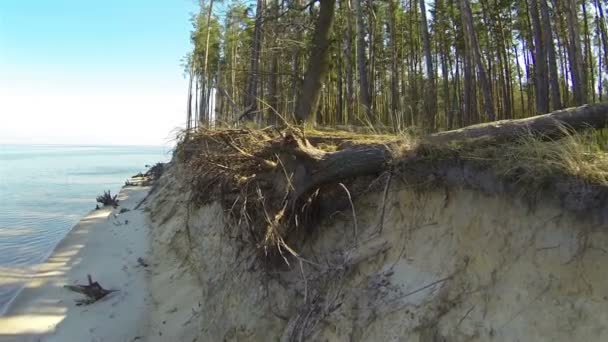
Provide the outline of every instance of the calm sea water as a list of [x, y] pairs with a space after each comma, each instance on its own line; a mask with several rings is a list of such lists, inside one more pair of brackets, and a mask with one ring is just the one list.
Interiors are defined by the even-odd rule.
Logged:
[[127, 178], [141, 171], [145, 171], [145, 166], [170, 159], [168, 148], [158, 147], [132, 147], [100, 146], [0, 145], [0, 316], [5, 311], [8, 305], [17, 294], [22, 285], [17, 279], [37, 264], [43, 262], [49, 255], [57, 244], [81, 218], [85, 214], [96, 207], [95, 198], [105, 190], [111, 190], [113, 194], [118, 192]]

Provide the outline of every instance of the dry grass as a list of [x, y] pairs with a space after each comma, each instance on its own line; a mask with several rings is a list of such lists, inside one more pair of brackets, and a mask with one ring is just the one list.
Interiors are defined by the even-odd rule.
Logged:
[[461, 159], [480, 164], [490, 168], [497, 176], [528, 185], [545, 184], [559, 178], [569, 177], [608, 187], [608, 130], [590, 130], [581, 134], [569, 134], [558, 140], [544, 140], [538, 137], [524, 136], [518, 140], [511, 143], [477, 148], [461, 148], [459, 152]]

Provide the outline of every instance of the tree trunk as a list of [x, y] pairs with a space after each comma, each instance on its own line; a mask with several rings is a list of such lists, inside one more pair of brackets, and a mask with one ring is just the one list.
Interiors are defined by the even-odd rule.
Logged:
[[436, 111], [436, 99], [435, 76], [431, 51], [431, 47], [426, 16], [425, 0], [419, 0], [421, 15], [421, 31], [425, 55], [425, 60], [427, 75], [427, 80], [424, 85], [425, 97], [425, 105], [426, 111], [425, 116], [426, 128], [432, 131], [435, 129]]
[[256, 13], [256, 17], [254, 25], [254, 30], [251, 49], [251, 57], [247, 83], [246, 86], [245, 97], [244, 101], [245, 111], [241, 116], [241, 118], [245, 118], [249, 120], [253, 119], [253, 115], [251, 115], [257, 111], [257, 93], [259, 78], [259, 60], [262, 36], [263, 0], [257, 0]]
[[195, 90], [195, 98], [194, 103], [195, 109], [194, 118], [194, 122], [197, 123], [199, 122], [199, 97], [199, 79], [198, 75], [195, 79], [195, 85], [196, 83]]
[[[608, 103], [597, 103], [555, 111], [551, 113], [522, 119], [512, 120], [505, 120], [467, 127], [457, 130], [442, 132], [430, 135], [423, 138], [423, 142], [434, 143], [448, 143], [458, 141], [462, 141], [482, 139], [490, 139], [497, 142], [515, 139], [518, 137], [530, 134], [537, 134], [544, 138], [557, 138], [564, 135], [569, 130], [578, 131], [590, 128], [600, 129], [608, 126]], [[568, 129], [564, 130], [564, 126]]]
[[[277, 114], [279, 111], [278, 104], [279, 100], [278, 89], [278, 74], [279, 70], [278, 59], [278, 46], [273, 46], [270, 53], [271, 55], [269, 82], [269, 99], [270, 113], [267, 120], [268, 124], [276, 124], [279, 122]], [[278, 42], [279, 32], [278, 20], [279, 10], [279, 5], [278, 0], [274, 0], [272, 7], [272, 16], [274, 17], [273, 32], [274, 42]]]
[[376, 95], [375, 83], [376, 79], [375, 75], [376, 69], [376, 41], [374, 23], [375, 15], [373, 5], [373, 0], [368, 0], [368, 38], [369, 42], [368, 53], [368, 86], [369, 104], [370, 104], [368, 117], [369, 116], [370, 123], [374, 123], [377, 119], [377, 115], [375, 107]]
[[398, 57], [396, 31], [397, 30], [396, 23], [396, 15], [397, 7], [396, 0], [390, 0], [389, 7], [390, 14], [389, 15], [389, 21], [390, 39], [392, 56], [391, 57], [391, 64], [390, 68], [391, 72], [390, 77], [391, 90], [390, 94], [391, 104], [391, 116], [393, 123], [393, 127], [396, 133], [398, 126], [397, 114], [399, 110], [399, 92], [398, 88], [399, 82], [399, 74], [397, 62]]
[[350, 0], [344, 0], [340, 2], [341, 5], [346, 2], [345, 14], [347, 23], [345, 41], [345, 53], [346, 83], [346, 95], [347, 101], [346, 105], [347, 111], [347, 124], [353, 122], [353, 104], [355, 100], [354, 89], [353, 64], [352, 58], [353, 56], [353, 50], [352, 45], [353, 39], [352, 16], [352, 11], [350, 5]]
[[[380, 173], [385, 170], [394, 157], [390, 144], [366, 144], [331, 152], [325, 152], [314, 147], [305, 139], [300, 139], [292, 135], [288, 135], [274, 148], [281, 153], [286, 153], [290, 156], [286, 160], [295, 160], [296, 170], [291, 181], [294, 189], [289, 198], [291, 210], [299, 204], [304, 196], [314, 191], [323, 185], [349, 178]], [[482, 124], [451, 131], [432, 134], [423, 138], [421, 143], [432, 144], [447, 144], [455, 142], [490, 141], [497, 143], [510, 141], [527, 134], [537, 134], [545, 138], [558, 138], [567, 133], [562, 127], [566, 126], [573, 130], [584, 130], [590, 128], [605, 128], [608, 124], [608, 103], [603, 103], [571, 108], [529, 118], [514, 120], [506, 120]], [[416, 158], [416, 154], [412, 153], [409, 158]]]
[[295, 117], [298, 123], [302, 123], [307, 120], [316, 108], [323, 80], [327, 70], [327, 59], [329, 48], [329, 34], [334, 14], [335, 0], [320, 0], [321, 3], [318, 17], [315, 26], [308, 64], [301, 93], [296, 104]]
[[[598, 12], [598, 22], [600, 37], [603, 47], [603, 56], [605, 71], [608, 75], [608, 30], [606, 20], [605, 18], [601, 0], [595, 0], [596, 7]], [[600, 79], [601, 77], [601, 70], [600, 72]]]
[[192, 89], [193, 73], [192, 66], [189, 71], [188, 93], [187, 100], [187, 114], [186, 127], [187, 131], [190, 131], [191, 127], [192, 115]]
[[474, 29], [472, 15], [469, 0], [460, 0], [461, 14], [465, 36], [465, 45], [468, 51], [469, 50], [477, 69], [477, 73], [484, 96], [484, 110], [486, 115], [490, 121], [495, 120], [495, 116], [493, 100], [491, 92], [491, 85], [488, 79], [481, 55]]
[[587, 102], [587, 86], [586, 73], [582, 53], [582, 49], [579, 29], [577, 4], [577, 0], [567, 0], [565, 5], [566, 9], [566, 17], [568, 24], [568, 30], [570, 43], [568, 51], [569, 53], [569, 60], [572, 79], [572, 85], [575, 104], [580, 105]]
[[540, 9], [542, 25], [544, 48], [545, 46], [548, 65], [548, 73], [549, 89], [551, 105], [551, 109], [553, 110], [562, 109], [562, 104], [559, 86], [559, 79], [557, 70], [557, 66], [555, 46], [553, 36], [553, 32], [551, 24], [547, 0], [538, 0], [540, 4]]
[[[211, 27], [210, 25], [213, 7], [214, 0], [210, 0], [207, 17], [206, 24], [206, 36], [205, 55], [204, 59], [203, 80], [209, 80], [213, 78], [209, 74], [208, 66], [209, 46]], [[210, 123], [209, 103], [209, 97], [205, 96], [200, 98], [201, 106], [205, 111], [199, 111], [199, 123]]]
[[590, 93], [587, 97], [589, 101], [589, 96], [591, 97], [591, 101], [595, 103], [594, 78], [593, 61], [591, 44], [590, 33], [588, 22], [587, 13], [586, 0], [582, 2], [583, 20], [584, 30], [585, 52], [585, 58], [586, 62], [585, 74], [588, 75], [588, 83], [585, 84]]
[[541, 27], [540, 18], [537, 0], [529, 0], [529, 12], [532, 24], [533, 31], [535, 56], [534, 63], [534, 77], [535, 93], [536, 113], [547, 113], [549, 110], [548, 77], [547, 70], [547, 61], [543, 39], [543, 33]]
[[363, 19], [362, 0], [353, 0], [355, 5], [355, 9], [357, 20], [357, 62], [359, 77], [360, 102], [364, 109], [367, 116], [366, 120], [371, 120], [371, 102], [370, 98], [368, 76], [366, 64], [365, 33], [365, 27]]

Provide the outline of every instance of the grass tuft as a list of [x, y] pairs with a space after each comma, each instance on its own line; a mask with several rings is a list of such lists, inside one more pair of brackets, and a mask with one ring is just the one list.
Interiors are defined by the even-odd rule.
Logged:
[[461, 159], [484, 164], [490, 168], [497, 176], [528, 185], [540, 186], [560, 178], [569, 177], [608, 187], [608, 132], [604, 130], [590, 130], [580, 134], [568, 134], [559, 140], [543, 140], [543, 138], [530, 135], [523, 136], [518, 140], [511, 143], [472, 149], [463, 148], [460, 152]]

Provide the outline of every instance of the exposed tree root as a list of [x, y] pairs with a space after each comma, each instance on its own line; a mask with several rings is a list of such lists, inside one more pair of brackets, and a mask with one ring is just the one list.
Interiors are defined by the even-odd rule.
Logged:
[[[353, 200], [361, 190], [361, 182], [368, 176], [376, 176], [389, 170], [390, 175], [384, 189], [384, 203], [393, 176], [409, 179], [409, 183], [419, 187], [436, 185], [440, 179], [449, 179], [448, 170], [450, 166], [463, 164], [458, 151], [450, 147], [454, 142], [496, 146], [501, 143], [514, 140], [526, 133], [553, 138], [563, 136], [574, 130], [605, 127], [608, 123], [608, 103], [573, 108], [527, 119], [495, 122], [431, 135], [421, 139], [417, 145], [405, 141], [375, 142], [365, 138], [363, 143], [354, 141], [349, 142], [342, 137], [307, 136], [300, 130], [291, 128], [281, 133], [270, 128], [262, 130], [230, 129], [213, 131], [204, 129], [190, 134], [177, 147], [177, 160], [189, 172], [193, 200], [197, 205], [220, 200], [234, 223], [229, 235], [256, 247], [262, 257], [289, 262], [289, 257], [298, 257], [298, 249], [315, 228], [318, 221], [336, 211], [351, 208], [356, 223]], [[378, 231], [382, 230], [385, 209], [383, 202]], [[355, 224], [355, 240], [358, 230]]]
[[64, 287], [72, 291], [80, 293], [86, 296], [88, 298], [76, 300], [77, 305], [88, 305], [94, 303], [99, 300], [103, 298], [109, 294], [113, 292], [117, 292], [119, 290], [108, 290], [103, 288], [97, 281], [93, 282], [91, 275], [87, 275], [88, 285], [65, 285]]

